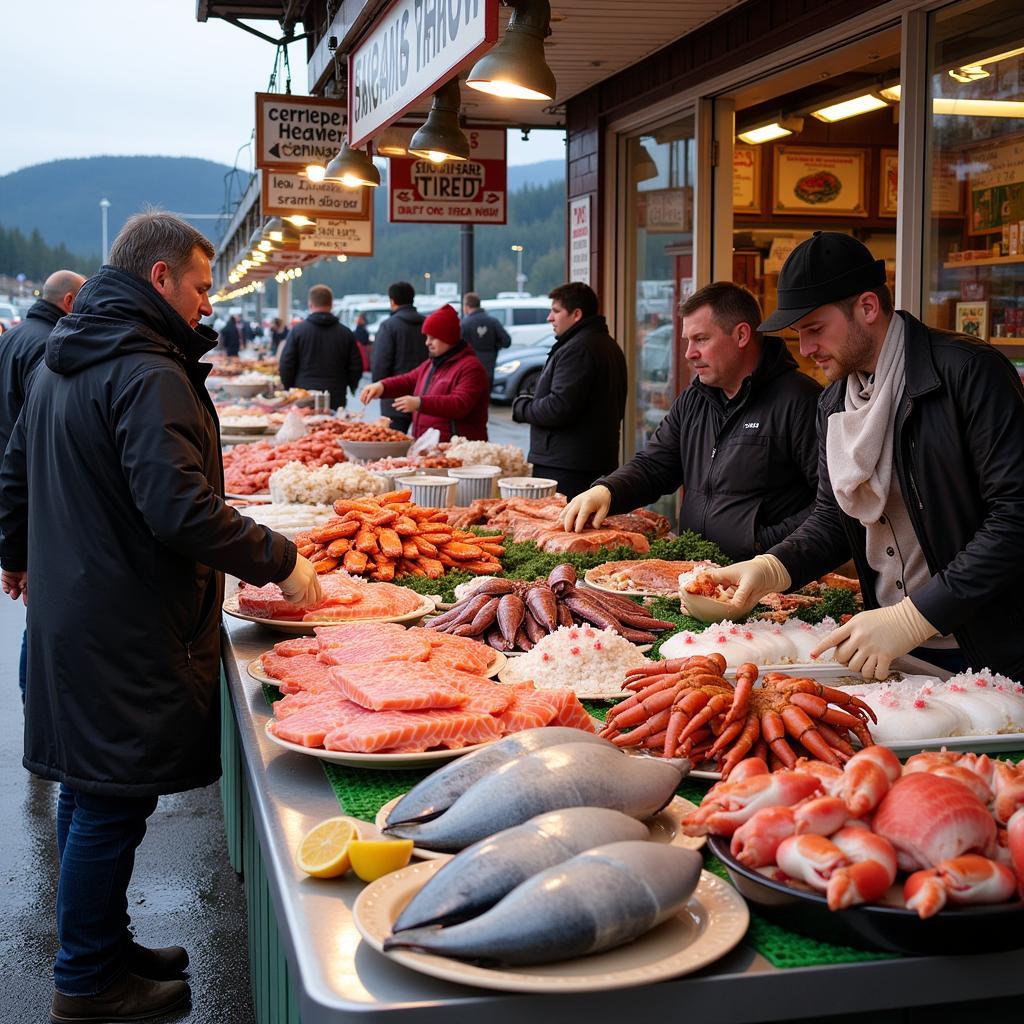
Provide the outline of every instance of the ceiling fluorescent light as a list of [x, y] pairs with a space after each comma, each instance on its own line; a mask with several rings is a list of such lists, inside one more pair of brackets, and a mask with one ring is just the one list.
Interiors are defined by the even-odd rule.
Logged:
[[895, 83], [879, 89], [879, 95], [889, 101], [895, 103], [900, 102], [901, 98], [901, 87], [900, 83]]
[[831, 123], [877, 110], [887, 106], [886, 101], [874, 93], [867, 93], [862, 95], [850, 98], [818, 109], [811, 112], [813, 117], [827, 123]]
[[780, 117], [777, 119], [739, 132], [737, 136], [739, 140], [750, 145], [756, 145], [786, 137], [799, 132], [803, 129], [803, 117]]
[[997, 117], [1017, 119], [1024, 119], [1024, 101], [1010, 101], [975, 99], [961, 99], [946, 97], [936, 97], [933, 101], [933, 113], [940, 115], [979, 117]]

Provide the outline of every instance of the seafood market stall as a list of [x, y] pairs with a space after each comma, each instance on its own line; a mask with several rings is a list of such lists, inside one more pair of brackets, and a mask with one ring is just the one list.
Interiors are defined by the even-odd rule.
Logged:
[[[550, 971], [550, 983], [528, 994], [497, 991], [430, 977], [407, 968], [371, 948], [356, 928], [352, 910], [364, 884], [351, 876], [323, 881], [307, 877], [295, 866], [294, 851], [311, 826], [339, 813], [339, 802], [321, 761], [282, 749], [264, 731], [272, 713], [263, 688], [246, 669], [279, 638], [258, 625], [232, 619], [226, 626], [223, 669], [223, 796], [229, 853], [236, 869], [243, 875], [249, 909], [249, 957], [257, 1019], [261, 1022], [338, 1022], [370, 1017], [453, 1024], [477, 1022], [484, 1013], [488, 1021], [564, 1021], [570, 1015], [601, 1021], [635, 1015], [641, 1005], [646, 1016], [684, 1013], [719, 1023], [826, 1017], [838, 1013], [875, 1012], [900, 1008], [1024, 996], [1024, 950], [969, 955], [912, 957], [864, 953], [801, 941], [753, 915], [751, 929], [736, 947], [690, 975], [633, 988], [564, 992], [581, 986]], [[358, 783], [370, 811], [393, 786], [386, 771], [364, 771]], [[717, 927], [736, 928], [736, 920], [715, 921], [713, 913], [695, 924], [694, 943]]]

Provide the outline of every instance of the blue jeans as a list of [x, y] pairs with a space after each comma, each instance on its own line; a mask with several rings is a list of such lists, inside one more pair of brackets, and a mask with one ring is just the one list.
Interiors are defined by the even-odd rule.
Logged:
[[68, 996], [91, 996], [103, 991], [125, 971], [124, 956], [133, 939], [128, 929], [127, 891], [134, 865], [135, 852], [145, 835], [147, 818], [156, 808], [157, 798], [108, 797], [85, 793], [60, 784], [57, 806], [56, 829], [60, 870], [57, 896], [56, 917], [59, 948], [54, 969], [55, 989]]

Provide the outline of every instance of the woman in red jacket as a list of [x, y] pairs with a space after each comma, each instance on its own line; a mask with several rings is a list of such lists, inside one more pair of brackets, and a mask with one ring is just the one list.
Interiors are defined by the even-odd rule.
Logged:
[[418, 437], [431, 427], [439, 429], [442, 442], [456, 434], [472, 440], [487, 440], [487, 424], [490, 386], [487, 373], [474, 351], [461, 339], [459, 317], [451, 305], [444, 305], [425, 319], [422, 329], [430, 358], [408, 373], [383, 379], [363, 388], [359, 398], [364, 404], [381, 397], [394, 399], [394, 408], [400, 412], [413, 414], [412, 435]]

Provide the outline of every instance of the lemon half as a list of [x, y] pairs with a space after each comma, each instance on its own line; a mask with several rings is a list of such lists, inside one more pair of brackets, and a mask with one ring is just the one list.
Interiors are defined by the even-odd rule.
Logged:
[[332, 878], [344, 874], [350, 867], [349, 849], [359, 836], [356, 826], [349, 818], [333, 817], [319, 823], [303, 838], [296, 852], [296, 862], [298, 867], [310, 876], [320, 878]]
[[413, 841], [409, 839], [385, 840], [354, 839], [349, 845], [348, 850], [352, 869], [359, 878], [367, 882], [373, 881], [391, 872], [407, 866], [411, 858], [413, 847]]

